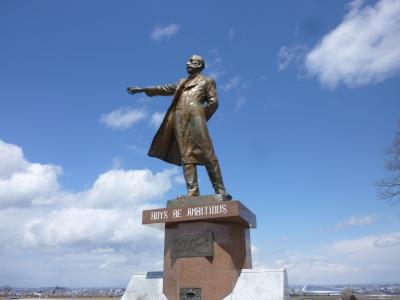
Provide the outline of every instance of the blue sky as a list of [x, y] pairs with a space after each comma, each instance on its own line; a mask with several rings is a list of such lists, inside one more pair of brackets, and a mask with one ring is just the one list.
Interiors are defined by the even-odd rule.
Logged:
[[[255, 265], [261, 268], [287, 268], [290, 284], [394, 282], [400, 278], [400, 209], [376, 198], [374, 182], [385, 176], [383, 149], [392, 142], [399, 117], [400, 27], [400, 0], [364, 1], [250, 1], [233, 4], [229, 1], [189, 3], [154, 1], [10, 1], [0, 3], [0, 189], [0, 285], [27, 286], [60, 285], [85, 286], [125, 286], [134, 271], [160, 270], [162, 263], [162, 230], [140, 225], [140, 211], [145, 208], [162, 207], [167, 200], [185, 192], [180, 169], [145, 155], [171, 98], [128, 95], [125, 91], [128, 86], [173, 83], [185, 76], [185, 61], [193, 54], [203, 55], [207, 65], [204, 74], [216, 78], [220, 107], [208, 124], [228, 191], [257, 214], [258, 228], [251, 232]], [[212, 193], [206, 172], [200, 169], [201, 194]]]

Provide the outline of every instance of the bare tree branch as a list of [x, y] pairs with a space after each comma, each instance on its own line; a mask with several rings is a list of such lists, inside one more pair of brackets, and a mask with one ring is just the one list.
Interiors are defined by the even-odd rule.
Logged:
[[385, 169], [392, 173], [392, 175], [378, 181], [376, 185], [378, 188], [378, 197], [382, 199], [387, 200], [392, 204], [396, 204], [400, 202], [400, 120], [398, 123], [398, 129], [393, 140], [392, 145], [385, 149], [385, 153], [388, 157], [385, 163]]

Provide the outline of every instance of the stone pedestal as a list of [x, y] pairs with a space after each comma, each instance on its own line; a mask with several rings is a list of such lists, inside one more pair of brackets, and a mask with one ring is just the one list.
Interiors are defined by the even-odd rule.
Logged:
[[165, 223], [164, 267], [163, 284], [164, 295], [170, 300], [202, 299], [213, 300], [221, 300], [230, 295], [234, 289], [243, 268], [244, 269], [251, 269], [252, 265], [251, 259], [250, 228], [256, 228], [256, 216], [239, 201], [222, 201], [213, 196], [203, 196], [201, 197], [181, 198], [177, 200], [168, 201], [167, 208], [143, 211], [142, 224]]
[[134, 274], [121, 300], [252, 300], [256, 299], [265, 300], [290, 300], [286, 270], [251, 270], [252, 266], [250, 240], [250, 229], [256, 227], [256, 216], [239, 201], [223, 201], [214, 196], [194, 197], [168, 201], [166, 208], [143, 211], [142, 224], [165, 223], [164, 268], [164, 272], [151, 272]]
[[[168, 299], [180, 299], [179, 296], [184, 288], [196, 288], [201, 290], [201, 299], [222, 299], [231, 293], [243, 268], [251, 268], [250, 238], [249, 231], [243, 225], [234, 223], [222, 223], [197, 221], [195, 222], [172, 224], [166, 224], [165, 233], [164, 264], [164, 279], [163, 290]], [[198, 240], [202, 238], [199, 233], [205, 234], [210, 232], [213, 237], [213, 241], [211, 241], [213, 248], [212, 256], [184, 257], [184, 252], [178, 257], [173, 257], [174, 239], [180, 236], [188, 236], [190, 240], [192, 232], [194, 237], [188, 242], [193, 244], [185, 246], [194, 250], [204, 242]], [[199, 245], [193, 245], [198, 242]]]

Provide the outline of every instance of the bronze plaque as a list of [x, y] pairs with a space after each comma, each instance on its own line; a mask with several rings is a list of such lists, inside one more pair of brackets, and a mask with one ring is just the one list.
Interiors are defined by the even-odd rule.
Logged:
[[180, 300], [201, 300], [201, 288], [181, 288], [180, 291]]
[[212, 232], [199, 232], [197, 233], [191, 233], [179, 234], [174, 237], [172, 247], [171, 257], [175, 258], [186, 257], [209, 257], [214, 256], [213, 240], [213, 236]]

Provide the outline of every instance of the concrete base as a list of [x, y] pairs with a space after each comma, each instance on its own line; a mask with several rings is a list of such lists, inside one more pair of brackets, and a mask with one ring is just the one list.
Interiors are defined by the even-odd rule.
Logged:
[[[241, 273], [231, 295], [227, 296], [222, 300], [252, 300], [256, 299], [265, 300], [288, 300], [290, 299], [288, 282], [286, 270], [282, 269], [276, 270], [256, 270], [244, 269]], [[149, 272], [147, 273], [135, 273], [132, 277], [121, 300], [167, 300], [162, 291], [163, 281], [163, 272]], [[180, 299], [167, 299], [169, 300], [178, 300]]]
[[168, 300], [163, 293], [163, 272], [148, 272], [146, 273], [135, 273], [132, 277], [121, 299], [122, 300]]
[[286, 270], [281, 269], [279, 270], [242, 270], [241, 274], [231, 295], [223, 299], [226, 300], [245, 300], [249, 299], [276, 300], [289, 300], [290, 297], [287, 274]]

